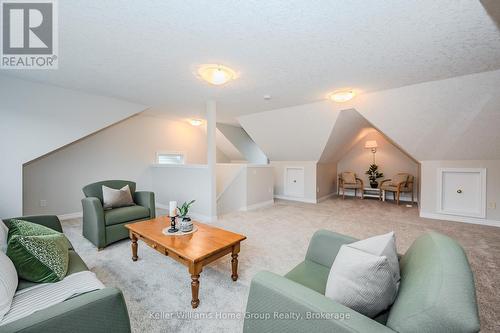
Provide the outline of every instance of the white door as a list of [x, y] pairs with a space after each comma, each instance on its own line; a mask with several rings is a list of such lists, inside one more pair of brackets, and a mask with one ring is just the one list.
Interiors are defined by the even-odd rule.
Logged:
[[486, 202], [485, 198], [486, 194], [485, 179], [485, 169], [440, 169], [441, 178], [440, 209], [442, 213], [448, 214], [477, 217], [485, 217], [485, 208]]
[[297, 167], [287, 167], [285, 174], [285, 195], [292, 197], [304, 197], [304, 169]]

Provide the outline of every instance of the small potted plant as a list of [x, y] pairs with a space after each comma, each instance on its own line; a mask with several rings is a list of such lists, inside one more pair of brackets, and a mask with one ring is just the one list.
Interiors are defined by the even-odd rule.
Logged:
[[181, 207], [178, 207], [178, 216], [181, 220], [180, 224], [179, 222], [179, 227], [182, 232], [188, 232], [192, 230], [193, 229], [193, 225], [189, 216], [188, 218], [188, 214], [190, 206], [196, 201], [194, 200], [193, 200], [188, 203], [189, 202], [184, 202]]
[[377, 179], [385, 176], [383, 174], [378, 171], [378, 166], [375, 164], [371, 164], [369, 168], [365, 173], [366, 174], [367, 174], [370, 181], [370, 184], [371, 188], [378, 188], [378, 184]]

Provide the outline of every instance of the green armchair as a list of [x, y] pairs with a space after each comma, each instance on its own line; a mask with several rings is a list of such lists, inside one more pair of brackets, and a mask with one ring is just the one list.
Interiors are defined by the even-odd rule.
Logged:
[[[136, 192], [136, 186], [135, 182], [120, 180], [109, 180], [94, 183], [86, 186], [82, 189], [85, 196], [82, 200], [83, 212], [83, 236], [95, 245], [100, 250], [108, 245], [112, 243], [129, 237], [128, 231], [124, 226], [125, 224], [137, 221], [156, 218], [154, 193], [144, 191]], [[123, 207], [107, 210], [103, 210], [103, 200], [102, 185], [115, 189], [119, 189], [127, 185], [129, 185], [135, 204], [134, 206]]]
[[[480, 328], [473, 276], [466, 255], [458, 243], [446, 236], [432, 232], [423, 235], [417, 239], [400, 259], [401, 281], [397, 298], [391, 308], [372, 319], [354, 311], [324, 296], [327, 279], [336, 254], [342, 245], [356, 241], [356, 239], [325, 230], [320, 230], [314, 234], [309, 246], [305, 260], [283, 277], [269, 272], [260, 272], [252, 279], [247, 305], [247, 314], [245, 318], [243, 331], [247, 333], [256, 332], [394, 332], [478, 332]], [[285, 315], [292, 313], [299, 314], [302, 320], [287, 319]]]

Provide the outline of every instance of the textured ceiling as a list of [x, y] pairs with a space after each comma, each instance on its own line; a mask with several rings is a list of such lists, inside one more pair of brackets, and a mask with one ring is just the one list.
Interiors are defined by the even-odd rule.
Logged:
[[[440, 0], [402, 1], [398, 0], [306, 1], [235, 1], [231, 0], [197, 1], [149, 1], [88, 0], [84, 1], [59, 1], [59, 18], [60, 54], [59, 71], [3, 71], [1, 75], [9, 75], [121, 98], [189, 116], [201, 115], [207, 98], [218, 100], [219, 121], [232, 121], [240, 115], [318, 101], [330, 90], [351, 86], [365, 93], [500, 68], [500, 36], [490, 1], [456, 0]], [[223, 87], [213, 87], [199, 81], [192, 73], [199, 63], [219, 63], [234, 67], [240, 74], [240, 79]], [[269, 93], [273, 98], [267, 102], [261, 97]]]
[[415, 161], [436, 160], [491, 160], [500, 159], [500, 70], [498, 70], [413, 85], [362, 95], [347, 103], [344, 111], [336, 104], [328, 101], [324, 101], [243, 116], [239, 118], [243, 127], [271, 160], [309, 161], [318, 159], [323, 163], [335, 163], [362, 134], [364, 130], [372, 126], [387, 138], [390, 142]]

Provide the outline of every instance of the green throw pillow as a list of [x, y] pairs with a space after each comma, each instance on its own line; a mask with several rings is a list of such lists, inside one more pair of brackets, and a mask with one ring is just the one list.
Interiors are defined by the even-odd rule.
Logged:
[[63, 234], [46, 227], [29, 222], [20, 220], [11, 220], [9, 231], [9, 239], [8, 243], [7, 254], [14, 264], [20, 278], [30, 281], [39, 283], [44, 282], [56, 282], [62, 280], [67, 274], [69, 258], [68, 253], [68, 242], [66, 238]]
[[42, 225], [22, 220], [16, 219], [12, 219], [8, 222], [10, 223], [9, 228], [8, 237], [9, 241], [13, 236], [18, 235], [29, 236], [50, 235], [60, 233], [52, 229]]

